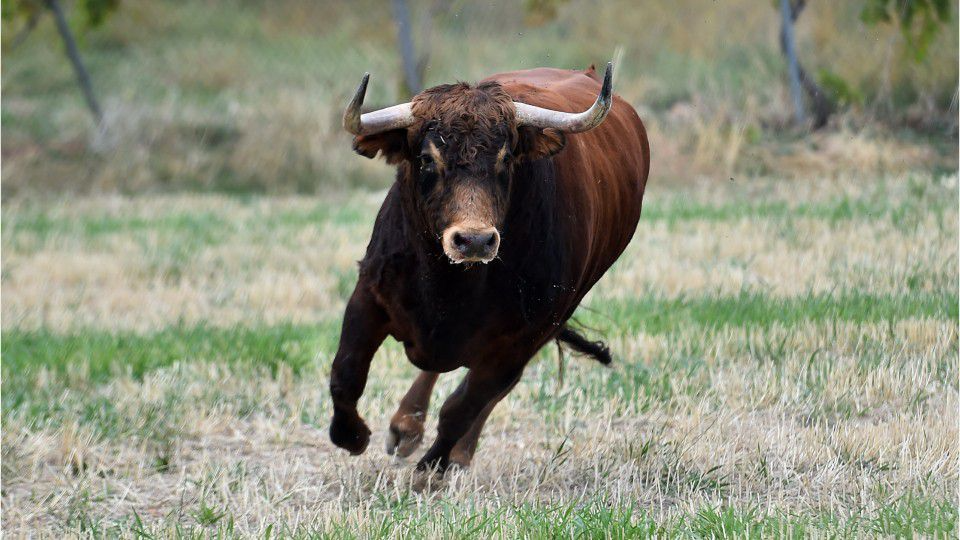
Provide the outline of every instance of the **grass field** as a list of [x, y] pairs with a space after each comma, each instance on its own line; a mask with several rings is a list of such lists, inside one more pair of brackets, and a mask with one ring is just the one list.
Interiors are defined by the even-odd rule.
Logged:
[[[105, 116], [94, 129], [48, 16], [19, 47], [12, 47], [23, 21], [3, 19], [2, 146], [2, 525], [4, 537], [557, 537], [956, 537], [960, 481], [958, 327], [957, 8], [922, 62], [913, 62], [895, 25], [863, 25], [860, 3], [813, 2], [796, 25], [799, 54], [810, 73], [844, 83], [852, 100], [818, 133], [788, 127], [790, 104], [773, 3], [753, 0], [638, 2], [632, 0], [543, 2], [411, 1], [417, 49], [431, 51], [423, 73], [428, 86], [534, 66], [576, 68], [617, 58], [615, 89], [641, 112], [653, 147], [651, 186], [635, 241], [584, 303], [576, 318], [614, 349], [612, 369], [545, 349], [489, 421], [473, 466], [419, 490], [411, 461], [398, 461], [381, 451], [387, 422], [416, 372], [392, 340], [378, 354], [361, 410], [375, 431], [368, 453], [353, 459], [327, 441], [328, 375], [344, 305], [391, 173], [382, 163], [357, 158], [340, 126], [341, 110], [364, 70], [373, 73], [368, 106], [405, 101], [391, 13], [382, 0], [126, 0], [101, 28], [85, 29], [75, 9], [71, 20]], [[454, 389], [461, 373], [442, 378], [433, 406]], [[533, 5], [559, 9], [538, 21]], [[435, 415], [430, 416], [426, 439], [435, 435]]]
[[[555, 348], [546, 348], [490, 419], [472, 469], [454, 472], [420, 493], [413, 489], [412, 463], [397, 461], [381, 450], [388, 418], [416, 372], [393, 341], [378, 353], [361, 410], [376, 431], [368, 453], [355, 459], [332, 447], [325, 434], [330, 412], [326, 383], [342, 310], [383, 192], [354, 191], [322, 198], [207, 195], [4, 200], [2, 219], [2, 422], [3, 528], [5, 537], [83, 535], [319, 537], [634, 537], [887, 536], [956, 537], [958, 513], [958, 177], [916, 173], [865, 179], [859, 176], [793, 181], [760, 178], [673, 186], [652, 182], [636, 239], [586, 301], [577, 318], [607, 338], [616, 356], [612, 369], [568, 357], [561, 370]], [[449, 394], [460, 375], [445, 376], [436, 396]]]

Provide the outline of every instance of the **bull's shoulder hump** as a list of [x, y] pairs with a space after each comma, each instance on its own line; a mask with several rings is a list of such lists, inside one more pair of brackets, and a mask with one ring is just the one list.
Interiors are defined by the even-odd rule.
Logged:
[[600, 84], [588, 71], [578, 70], [566, 70], [550, 68], [537, 68], [537, 69], [504, 73], [492, 76], [485, 80], [497, 82], [502, 86], [505, 92], [515, 100], [532, 105], [570, 112], [579, 112], [592, 104], [600, 90]]
[[552, 68], [537, 68], [533, 69], [508, 72], [492, 75], [481, 82], [498, 82], [507, 90], [514, 87], [547, 89], [566, 86], [572, 84], [599, 84], [593, 72], [592, 76], [590, 70], [572, 70]]

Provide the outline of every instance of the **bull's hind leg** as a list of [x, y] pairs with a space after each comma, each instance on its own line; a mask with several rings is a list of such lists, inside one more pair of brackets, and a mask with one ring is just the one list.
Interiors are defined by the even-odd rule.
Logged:
[[[417, 465], [418, 471], [433, 468], [442, 473], [451, 464], [451, 453], [455, 447], [468, 433], [487, 408], [491, 408], [518, 382], [523, 370], [523, 364], [513, 367], [503, 366], [471, 369], [460, 385], [447, 400], [441, 409], [439, 416], [438, 435], [431, 447]], [[478, 437], [482, 426], [481, 422], [474, 438]], [[471, 444], [467, 439], [468, 446], [475, 449], [475, 442]]]
[[425, 420], [433, 388], [440, 374], [434, 372], [422, 371], [415, 380], [401, 401], [397, 410], [391, 419], [386, 442], [386, 452], [391, 455], [395, 453], [401, 457], [407, 457], [418, 447], [423, 437]]
[[[464, 468], [469, 466], [476, 451], [481, 433], [489, 416], [495, 407], [513, 388], [519, 381], [519, 377], [508, 389], [492, 401], [485, 407], [467, 432], [456, 444], [450, 454], [450, 462]], [[589, 356], [605, 365], [609, 365], [612, 361], [610, 351], [606, 344], [601, 341], [591, 341], [568, 327], [564, 327], [556, 339], [564, 343], [575, 351]]]
[[478, 445], [480, 435], [490, 414], [496, 406], [515, 386], [519, 380], [519, 376], [510, 386], [509, 388], [487, 404], [473, 423], [467, 433], [463, 435], [454, 447], [450, 454], [450, 462], [462, 468], [468, 467], [472, 461], [474, 455]]

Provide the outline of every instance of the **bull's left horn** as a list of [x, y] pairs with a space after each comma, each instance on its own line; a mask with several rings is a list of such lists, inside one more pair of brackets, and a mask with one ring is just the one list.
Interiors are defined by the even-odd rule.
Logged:
[[568, 133], [575, 133], [587, 131], [600, 125], [610, 110], [612, 103], [612, 63], [608, 63], [606, 68], [603, 82], [600, 93], [592, 106], [586, 111], [579, 113], [571, 113], [543, 108], [515, 101], [516, 115], [518, 125], [525, 125], [543, 128], [553, 128]]
[[410, 103], [405, 103], [362, 114], [361, 110], [370, 76], [369, 73], [365, 73], [360, 84], [357, 89], [343, 116], [343, 126], [345, 130], [354, 135], [370, 135], [393, 129], [399, 129], [408, 127], [413, 124], [415, 120]]

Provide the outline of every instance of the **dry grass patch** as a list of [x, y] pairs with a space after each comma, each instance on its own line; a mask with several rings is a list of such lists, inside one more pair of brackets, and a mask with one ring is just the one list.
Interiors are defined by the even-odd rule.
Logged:
[[[958, 447], [957, 179], [912, 175], [866, 183], [854, 177], [791, 183], [756, 180], [652, 188], [636, 239], [578, 316], [605, 334], [616, 356], [613, 370], [569, 359], [560, 368], [553, 349], [546, 349], [490, 420], [474, 465], [420, 491], [409, 464], [380, 453], [387, 421], [416, 372], [392, 341], [377, 356], [361, 409], [376, 433], [366, 455], [352, 459], [330, 445], [325, 432], [330, 413], [325, 381], [337, 338], [340, 314], [382, 194], [343, 194], [333, 198], [189, 196], [5, 201], [3, 212], [3, 527], [9, 536], [135, 534], [175, 535], [404, 536], [552, 536], [606, 531], [618, 536], [954, 535], [957, 521]], [[449, 395], [459, 376], [444, 376], [436, 396]], [[435, 432], [435, 414], [429, 415], [427, 439]]]

